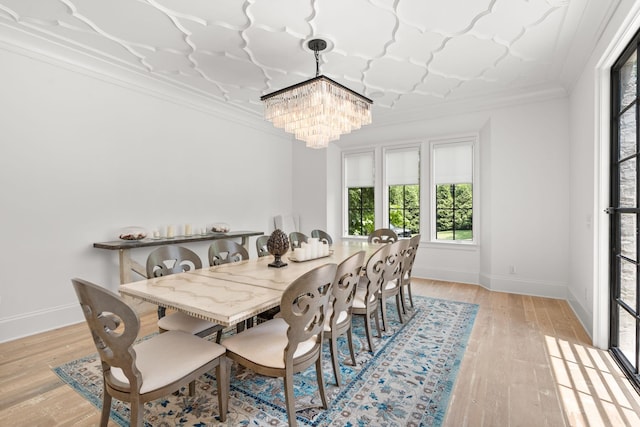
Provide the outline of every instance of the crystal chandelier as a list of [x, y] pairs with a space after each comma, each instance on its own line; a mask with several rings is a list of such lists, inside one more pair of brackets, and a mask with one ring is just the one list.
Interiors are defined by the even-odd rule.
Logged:
[[346, 134], [363, 126], [371, 123], [371, 100], [351, 90], [329, 78], [319, 74], [319, 52], [325, 49], [327, 45], [325, 40], [319, 39], [309, 40], [308, 47], [314, 52], [316, 61], [316, 77], [261, 97], [265, 107], [265, 118], [273, 123], [275, 127], [284, 129], [286, 132], [294, 134], [296, 139], [304, 141], [307, 147], [314, 148], [325, 148], [330, 141], [338, 140], [342, 134]]

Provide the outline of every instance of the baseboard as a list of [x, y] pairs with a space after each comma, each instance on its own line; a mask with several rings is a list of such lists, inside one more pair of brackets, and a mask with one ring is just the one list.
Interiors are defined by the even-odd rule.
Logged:
[[510, 276], [503, 276], [480, 274], [473, 272], [469, 272], [453, 270], [414, 268], [413, 275], [417, 277], [439, 280], [480, 285], [489, 290], [493, 291], [561, 299], [567, 299], [567, 287], [565, 283], [557, 282], [546, 282], [542, 281]]
[[438, 280], [462, 283], [475, 284], [479, 284], [479, 277], [477, 273], [473, 272], [468, 272], [457, 270], [436, 269], [426, 268], [421, 268], [414, 265], [412, 272], [413, 277], [426, 278], [434, 280]]
[[569, 289], [568, 292], [567, 301], [571, 308], [586, 332], [589, 336], [593, 343], [593, 332], [592, 328], [593, 324], [593, 318], [591, 314], [579, 303], [577, 298], [573, 294]]
[[44, 310], [27, 313], [16, 316], [0, 319], [0, 343], [2, 343], [44, 332], [85, 321], [78, 303], [71, 304], [54, 307]]

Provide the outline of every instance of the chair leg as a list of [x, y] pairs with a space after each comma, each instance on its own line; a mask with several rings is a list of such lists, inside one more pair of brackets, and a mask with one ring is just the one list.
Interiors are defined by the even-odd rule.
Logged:
[[401, 297], [399, 291], [396, 295], [396, 304], [400, 323], [404, 323], [402, 306]]
[[383, 295], [380, 300], [380, 305], [382, 313], [382, 330], [387, 331], [388, 321], [386, 307], [386, 299]]
[[164, 307], [158, 307], [157, 311], [158, 319], [160, 319], [165, 316], [166, 312], [166, 308]]
[[144, 414], [144, 406], [137, 400], [131, 401], [131, 413], [130, 426], [142, 427], [144, 426], [144, 422], [143, 418]]
[[195, 383], [196, 381], [194, 380], [189, 383], [189, 396], [194, 396], [195, 394]]
[[399, 290], [402, 308], [403, 314], [407, 314], [407, 309], [405, 303], [405, 295], [404, 291], [405, 285], [402, 285]]
[[375, 318], [376, 329], [378, 333], [378, 338], [382, 338], [382, 332], [381, 334], [382, 329], [380, 327], [380, 318], [378, 313], [377, 306], [376, 308], [372, 314], [376, 317]]
[[216, 369], [216, 377], [218, 398], [219, 418], [221, 422], [225, 422], [228, 411], [228, 404], [230, 384], [230, 373], [231, 363], [224, 355], [220, 357], [220, 362]]
[[220, 328], [216, 333], [216, 343], [220, 344], [223, 333], [223, 328]]
[[332, 362], [335, 381], [338, 387], [342, 386], [341, 385], [340, 376], [340, 368], [338, 360], [337, 338], [333, 333], [330, 338], [330, 351]]
[[100, 425], [102, 427], [107, 427], [110, 416], [111, 405], [112, 401], [112, 397], [107, 391], [106, 384], [103, 387], [103, 408], [102, 406]]
[[289, 368], [286, 373], [284, 378], [285, 390], [285, 399], [288, 421], [289, 426], [293, 427], [297, 426], [295, 406], [295, 399], [293, 387], [293, 376], [292, 372]]
[[319, 391], [322, 403], [322, 409], [328, 409], [328, 404], [324, 384], [322, 366], [322, 353], [320, 348], [320, 352], [316, 360], [316, 373]]
[[355, 354], [353, 346], [353, 340], [352, 331], [350, 327], [347, 331], [347, 335], [349, 348], [352, 364], [352, 366], [356, 366]]
[[[369, 313], [365, 315], [365, 329], [370, 352], [374, 354], [374, 348], [372, 336], [371, 332], [371, 328], [370, 319], [371, 313]], [[376, 324], [378, 328], [379, 328], [379, 325], [377, 321], [377, 316], [376, 319]], [[379, 329], [378, 330], [379, 333]]]
[[409, 299], [411, 306], [412, 310], [414, 307], [414, 303], [412, 297], [411, 283], [410, 282], [405, 286], [407, 287]]

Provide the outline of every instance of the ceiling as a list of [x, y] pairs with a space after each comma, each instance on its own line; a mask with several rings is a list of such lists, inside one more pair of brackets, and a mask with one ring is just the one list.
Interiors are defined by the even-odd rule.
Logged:
[[326, 40], [330, 46], [321, 55], [320, 73], [374, 100], [373, 121], [388, 122], [463, 103], [483, 104], [540, 93], [567, 93], [620, 0], [415, 0], [11, 0], [0, 0], [0, 41], [10, 30], [13, 41], [28, 38], [36, 40], [40, 51], [66, 51], [93, 63], [100, 63], [162, 85], [167, 89], [215, 103], [221, 102], [257, 117], [262, 114], [260, 96], [315, 76], [315, 59], [305, 42], [318, 37]]

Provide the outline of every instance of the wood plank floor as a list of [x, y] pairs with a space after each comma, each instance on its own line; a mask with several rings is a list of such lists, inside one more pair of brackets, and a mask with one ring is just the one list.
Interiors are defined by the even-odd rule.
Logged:
[[[415, 279], [414, 294], [475, 303], [479, 305], [478, 314], [453, 392], [444, 425], [449, 427], [472, 426], [640, 426], [640, 397], [623, 376], [607, 352], [591, 347], [589, 339], [566, 301], [486, 291], [481, 286]], [[96, 426], [99, 421], [99, 411], [59, 379], [51, 368], [95, 351], [86, 326], [82, 323], [0, 345], [0, 426]], [[142, 317], [142, 336], [157, 330], [154, 311]]]

